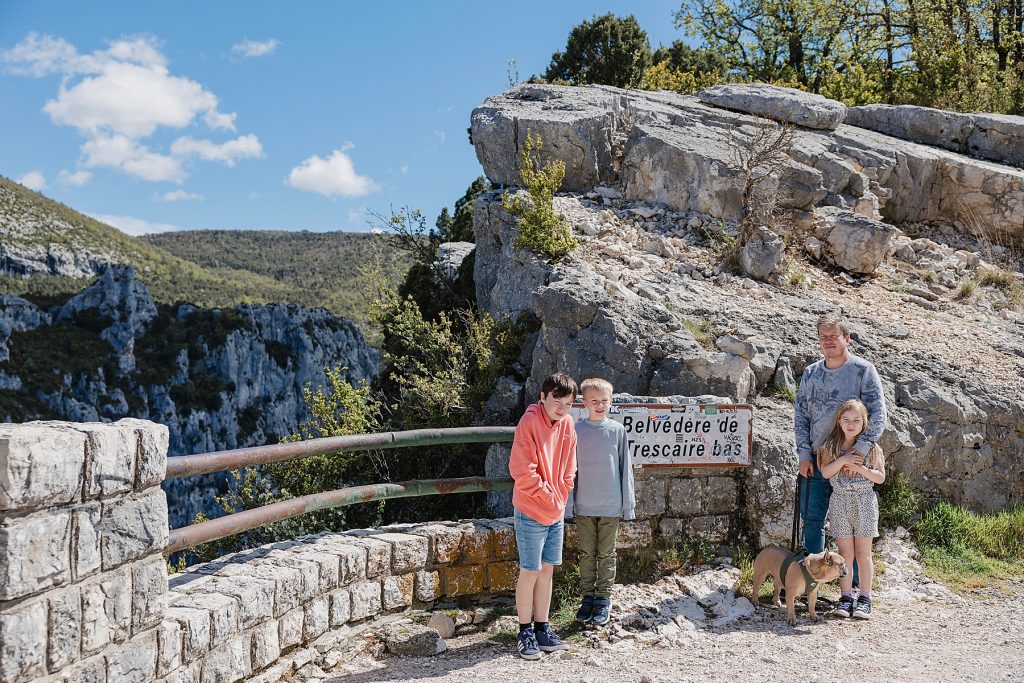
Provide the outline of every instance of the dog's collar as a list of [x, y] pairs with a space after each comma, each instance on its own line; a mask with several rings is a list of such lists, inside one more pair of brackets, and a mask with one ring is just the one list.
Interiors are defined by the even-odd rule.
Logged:
[[804, 563], [806, 556], [804, 552], [799, 551], [785, 558], [780, 569], [780, 580], [785, 585], [785, 578], [790, 565], [796, 563], [801, 570], [805, 583], [805, 591], [801, 594], [806, 595], [814, 591], [817, 587], [818, 583], [812, 576]]

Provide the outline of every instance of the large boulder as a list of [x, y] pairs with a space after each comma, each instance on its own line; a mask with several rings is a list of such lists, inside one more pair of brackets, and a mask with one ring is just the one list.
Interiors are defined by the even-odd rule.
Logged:
[[1024, 117], [998, 114], [968, 114], [910, 105], [894, 105], [874, 104], [850, 108], [846, 120], [848, 124], [904, 139], [990, 160], [1015, 165], [1024, 165]]
[[776, 234], [763, 225], [754, 230], [749, 239], [740, 247], [739, 256], [740, 266], [744, 273], [755, 279], [764, 280], [774, 273], [782, 273], [786, 266], [785, 250], [786, 246], [784, 241]]
[[725, 84], [699, 90], [697, 96], [701, 101], [716, 107], [753, 114], [785, 123], [816, 129], [834, 130], [842, 123], [848, 108], [842, 103], [817, 94], [808, 93], [794, 89], [764, 84]]
[[826, 207], [818, 211], [823, 219], [823, 224], [819, 231], [827, 246], [827, 254], [837, 266], [851, 273], [869, 274], [875, 271], [889, 252], [889, 248], [896, 231], [893, 226], [864, 216], [854, 212], [833, 207]]
[[471, 136], [479, 160], [491, 182], [497, 185], [520, 185], [520, 152], [529, 134], [542, 137], [544, 159], [564, 162], [566, 171], [562, 189], [580, 192], [589, 190], [600, 182], [612, 180], [612, 138], [618, 126], [622, 96], [613, 89], [520, 85], [501, 95], [492, 97], [473, 111], [471, 122]]

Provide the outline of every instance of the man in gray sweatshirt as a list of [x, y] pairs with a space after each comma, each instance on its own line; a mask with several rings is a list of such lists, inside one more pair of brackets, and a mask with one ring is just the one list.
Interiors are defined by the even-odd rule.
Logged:
[[[869, 410], [869, 424], [853, 448], [863, 457], [880, 438], [886, 424], [887, 412], [881, 381], [873, 364], [850, 353], [848, 348], [851, 338], [849, 326], [838, 316], [825, 314], [818, 319], [817, 326], [819, 345], [824, 358], [808, 366], [803, 372], [796, 400], [794, 422], [800, 474], [809, 479], [805, 498], [801, 498], [801, 513], [804, 523], [804, 546], [811, 554], [824, 550], [824, 526], [832, 489], [817, 467], [817, 451], [833, 427], [837, 409], [846, 399], [859, 398]], [[858, 575], [854, 566], [854, 581], [856, 585]]]
[[576, 620], [603, 626], [609, 619], [611, 590], [616, 572], [616, 555], [615, 544], [620, 519], [635, 520], [634, 482], [624, 426], [607, 417], [612, 401], [612, 385], [603, 379], [587, 379], [579, 387], [588, 416], [577, 421], [577, 475], [574, 489], [569, 497], [565, 514], [567, 518], [575, 515], [580, 556], [579, 563], [583, 599]]

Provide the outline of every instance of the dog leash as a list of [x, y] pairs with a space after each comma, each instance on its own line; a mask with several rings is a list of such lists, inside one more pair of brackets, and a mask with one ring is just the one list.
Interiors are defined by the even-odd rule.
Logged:
[[805, 483], [809, 483], [807, 479], [803, 475], [798, 474], [795, 492], [793, 511], [793, 518], [791, 532], [791, 543], [790, 548], [791, 552], [796, 552], [798, 547], [802, 547], [803, 545], [799, 538], [801, 529], [801, 514], [800, 508], [802, 496], [804, 506], [803, 515], [806, 516], [807, 511], [808, 499], [808, 495], [802, 495]]

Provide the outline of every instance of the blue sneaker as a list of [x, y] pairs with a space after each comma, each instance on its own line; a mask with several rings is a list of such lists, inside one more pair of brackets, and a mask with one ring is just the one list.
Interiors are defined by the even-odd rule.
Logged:
[[538, 645], [538, 641], [532, 628], [520, 631], [518, 639], [517, 648], [520, 657], [527, 660], [535, 660], [541, 658], [541, 651]]
[[608, 623], [610, 616], [610, 608], [611, 602], [609, 597], [596, 597], [594, 601], [594, 607], [591, 622], [595, 626], [602, 626]]
[[581, 605], [576, 614], [575, 619], [577, 622], [586, 623], [591, 619], [593, 613], [594, 601], [594, 596], [587, 595], [583, 596]]
[[852, 615], [854, 618], [863, 619], [869, 619], [871, 614], [871, 601], [869, 597], [862, 595], [858, 597], [858, 599]]
[[539, 645], [540, 650], [546, 652], [552, 652], [564, 650], [568, 650], [570, 646], [561, 640], [557, 634], [549, 628], [536, 632], [536, 641]]

